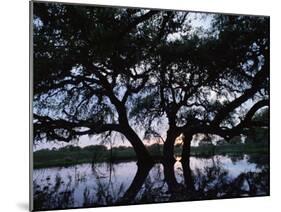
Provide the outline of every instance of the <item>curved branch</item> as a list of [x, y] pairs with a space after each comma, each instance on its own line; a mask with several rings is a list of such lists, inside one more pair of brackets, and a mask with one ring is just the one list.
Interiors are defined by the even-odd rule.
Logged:
[[242, 95], [234, 100], [218, 111], [217, 110], [217, 114], [212, 122], [213, 125], [219, 125], [229, 114], [231, 112], [249, 99], [257, 92], [261, 89], [263, 82], [266, 77], [268, 73], [268, 69], [267, 68], [263, 68], [262, 70], [257, 73], [253, 80], [251, 88], [247, 89]]
[[[112, 131], [121, 132], [121, 128], [120, 125], [116, 124], [105, 124], [101, 122], [103, 121], [94, 122], [91, 120], [78, 120], [74, 122], [66, 121], [68, 120], [58, 119], [53, 119], [47, 116], [42, 116], [35, 114], [34, 115], [33, 114], [34, 118], [36, 120], [34, 124], [34, 131], [35, 135], [38, 135], [42, 133], [46, 133], [47, 136], [55, 140], [61, 140], [66, 142], [70, 142], [75, 136], [80, 136], [90, 134], [96, 134], [103, 133], [108, 131]], [[58, 134], [55, 131], [58, 130], [66, 130], [68, 134], [67, 136], [62, 136]], [[88, 130], [80, 131], [76, 129], [79, 128], [88, 128]]]
[[145, 75], [142, 80], [141, 84], [135, 87], [131, 86], [127, 86], [127, 89], [122, 99], [122, 103], [125, 104], [128, 98], [131, 94], [137, 93], [141, 91], [141, 89], [143, 89], [145, 85], [148, 80], [149, 77], [146, 75]]
[[256, 112], [261, 108], [269, 105], [269, 100], [265, 99], [267, 100], [261, 100], [253, 105], [246, 115], [244, 119], [237, 125], [236, 126], [231, 128], [225, 127], [220, 127], [217, 125], [212, 123], [210, 124], [197, 120], [197, 124], [193, 123], [192, 125], [186, 126], [180, 128], [182, 132], [188, 134], [192, 133], [193, 134], [201, 133], [206, 134], [214, 134], [218, 135], [227, 139], [229, 139], [237, 135], [242, 134], [246, 132], [248, 128], [256, 126], [262, 127], [263, 126], [268, 126], [268, 124], [266, 123], [254, 121], [252, 119]]
[[249, 125], [258, 124], [258, 122], [257, 121], [253, 121], [252, 119], [256, 112], [263, 107], [268, 106], [269, 106], [269, 100], [267, 99], [263, 100], [262, 100], [254, 104], [251, 108], [246, 115], [244, 119], [238, 126], [243, 127], [247, 127]]

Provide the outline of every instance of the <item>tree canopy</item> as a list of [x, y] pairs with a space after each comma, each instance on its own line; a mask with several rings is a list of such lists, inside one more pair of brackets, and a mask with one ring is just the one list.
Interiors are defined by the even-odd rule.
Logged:
[[[259, 109], [269, 105], [269, 19], [265, 17], [198, 13], [201, 23], [209, 22], [210, 26], [198, 28], [193, 26], [194, 13], [190, 12], [142, 9], [83, 6], [56, 3], [34, 3], [34, 15], [33, 19], [34, 35], [34, 141], [45, 139], [68, 142], [82, 135], [92, 135], [101, 134], [109, 137], [113, 131], [123, 134], [133, 146], [139, 161], [148, 161], [149, 155], [137, 130], [144, 129], [146, 137], [162, 137], [165, 133], [164, 146], [164, 155], [171, 156], [176, 138], [181, 134], [190, 140], [194, 134], [200, 133], [218, 135], [228, 139], [234, 136], [245, 133], [250, 126], [269, 126], [263, 119], [253, 118]], [[186, 141], [187, 146], [190, 142]]]

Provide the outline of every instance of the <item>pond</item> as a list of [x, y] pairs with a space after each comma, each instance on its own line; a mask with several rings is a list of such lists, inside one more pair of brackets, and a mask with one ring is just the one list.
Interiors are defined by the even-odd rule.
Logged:
[[181, 163], [178, 157], [175, 164], [171, 167], [158, 163], [151, 167], [138, 167], [135, 161], [116, 163], [81, 164], [68, 167], [58, 167], [34, 169], [33, 176], [34, 206], [35, 210], [46, 209], [78, 208], [81, 207], [95, 207], [107, 205], [137, 204], [158, 202], [181, 201], [208, 199], [228, 198], [248, 196], [263, 196], [269, 194], [269, 177], [268, 156], [242, 155], [238, 156], [216, 155], [211, 157], [190, 157], [189, 163]]

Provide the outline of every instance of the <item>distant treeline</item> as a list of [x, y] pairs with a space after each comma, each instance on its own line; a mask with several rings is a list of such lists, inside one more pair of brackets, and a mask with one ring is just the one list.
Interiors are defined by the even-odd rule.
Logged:
[[[34, 168], [48, 167], [53, 166], [65, 166], [82, 163], [112, 162], [136, 160], [136, 155], [133, 148], [124, 146], [114, 147], [110, 149], [103, 145], [97, 145], [87, 146], [83, 148], [76, 146], [70, 146], [72, 145], [57, 149], [44, 149], [34, 152]], [[244, 144], [240, 143], [223, 143], [222, 141], [220, 145], [205, 144], [197, 147], [191, 147], [191, 156], [195, 156], [206, 157], [216, 154], [261, 154], [268, 154], [268, 141], [264, 142], [249, 142]], [[161, 160], [162, 156], [163, 145], [155, 143], [146, 147], [155, 160]], [[180, 156], [181, 154], [181, 145], [177, 145], [175, 147], [174, 154]]]

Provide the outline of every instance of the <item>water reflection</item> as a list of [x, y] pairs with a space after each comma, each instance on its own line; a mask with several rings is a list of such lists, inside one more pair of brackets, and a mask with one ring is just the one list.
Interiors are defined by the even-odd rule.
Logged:
[[245, 155], [239, 157], [235, 156], [223, 156], [217, 155], [209, 158], [205, 158], [191, 157], [189, 161], [181, 161], [177, 160], [176, 163], [166, 164], [159, 163], [152, 166], [143, 167], [138, 167], [135, 162], [126, 162], [115, 164], [104, 163], [94, 164], [85, 164], [73, 166], [65, 168], [61, 167], [54, 168], [38, 169], [34, 170], [33, 180], [34, 192], [34, 205], [36, 210], [43, 209], [52, 209], [82, 207], [91, 207], [105, 205], [135, 204], [140, 203], [207, 199], [233, 197], [248, 196], [267, 195], [269, 190], [268, 177], [268, 163], [265, 162], [267, 157], [264, 158]]

